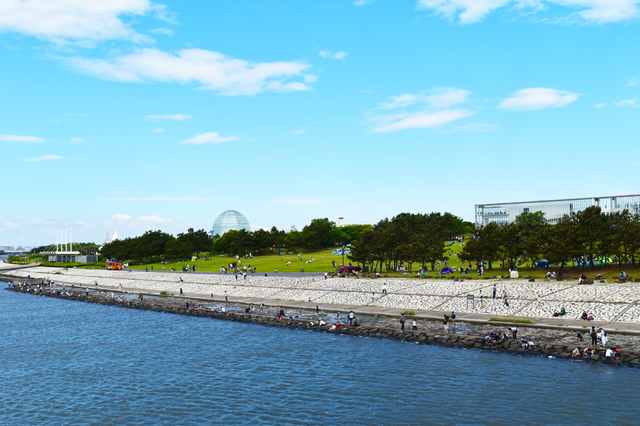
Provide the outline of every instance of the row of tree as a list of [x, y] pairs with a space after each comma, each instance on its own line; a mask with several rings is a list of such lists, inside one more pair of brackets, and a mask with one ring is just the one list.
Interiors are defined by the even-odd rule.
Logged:
[[512, 223], [505, 225], [490, 223], [483, 227], [476, 229], [471, 240], [467, 242], [460, 257], [470, 261], [486, 261], [490, 269], [493, 262], [499, 261], [504, 265], [524, 265], [534, 267], [542, 260], [547, 260], [549, 264], [558, 264], [562, 270], [565, 263], [579, 267], [588, 266], [589, 270], [593, 265], [615, 263], [622, 267], [623, 263], [635, 265], [640, 252], [640, 214], [631, 214], [628, 210], [607, 214], [603, 213], [599, 207], [593, 206], [584, 210], [563, 217], [554, 225], [548, 224], [542, 212], [523, 213]]
[[446, 242], [451, 241], [454, 237], [472, 232], [473, 225], [449, 213], [414, 214], [402, 213], [390, 219], [384, 219], [377, 223], [372, 229], [365, 232], [352, 244], [352, 249], [349, 259], [360, 264], [367, 265], [371, 270], [384, 271], [396, 271], [401, 264], [405, 265], [411, 271], [415, 262], [427, 270], [429, 265], [434, 269], [437, 261], [446, 259], [445, 253], [447, 249]]
[[103, 246], [100, 253], [107, 258], [114, 258], [139, 262], [169, 259], [184, 259], [202, 253], [220, 253], [238, 255], [266, 253], [284, 250], [312, 250], [348, 244], [359, 238], [362, 232], [373, 228], [368, 225], [355, 225], [338, 227], [326, 218], [313, 220], [301, 231], [286, 232], [273, 226], [270, 231], [262, 229], [252, 232], [244, 230], [231, 230], [220, 236], [211, 236], [205, 231], [191, 229], [176, 236], [159, 231], [148, 231], [143, 236], [114, 241]]

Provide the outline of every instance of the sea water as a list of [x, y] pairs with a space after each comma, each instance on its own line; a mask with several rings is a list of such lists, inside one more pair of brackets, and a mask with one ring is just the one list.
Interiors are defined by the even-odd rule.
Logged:
[[596, 423], [637, 424], [640, 411], [637, 396], [640, 390], [640, 369], [615, 367], [565, 360], [429, 346], [381, 339], [345, 336], [151, 312], [55, 299], [6, 291], [0, 283], [0, 398], [0, 424], [89, 424], [104, 425], [143, 424], [266, 424], [346, 425], [455, 423], [460, 424], [579, 424]]

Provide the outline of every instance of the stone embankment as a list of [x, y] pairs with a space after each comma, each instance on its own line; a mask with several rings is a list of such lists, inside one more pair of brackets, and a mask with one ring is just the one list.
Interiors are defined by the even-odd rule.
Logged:
[[[453, 334], [445, 334], [441, 332], [401, 330], [367, 322], [366, 318], [360, 317], [361, 321], [357, 326], [342, 324], [332, 330], [333, 323], [329, 323], [323, 327], [318, 326], [317, 321], [292, 317], [281, 319], [273, 315], [254, 314], [234, 312], [223, 312], [199, 306], [188, 306], [185, 300], [168, 297], [161, 297], [139, 300], [123, 299], [118, 295], [111, 297], [108, 293], [75, 289], [56, 289], [38, 288], [42, 280], [26, 279], [24, 283], [8, 287], [7, 290], [68, 300], [99, 304], [110, 306], [224, 320], [245, 323], [265, 325], [295, 330], [303, 330], [355, 336], [392, 339], [416, 343], [458, 348], [468, 348], [499, 351], [532, 356], [577, 359], [589, 362], [601, 362], [612, 365], [640, 366], [640, 354], [637, 350], [621, 349], [619, 359], [613, 360], [605, 360], [604, 349], [598, 348], [591, 357], [586, 356], [572, 357], [572, 352], [576, 345], [569, 345], [550, 339], [546, 341], [537, 339], [533, 348], [523, 349], [519, 340], [510, 340], [499, 343], [485, 343], [482, 336], [461, 333]], [[545, 330], [540, 330], [538, 337], [545, 336]], [[528, 329], [531, 334], [536, 331]]]

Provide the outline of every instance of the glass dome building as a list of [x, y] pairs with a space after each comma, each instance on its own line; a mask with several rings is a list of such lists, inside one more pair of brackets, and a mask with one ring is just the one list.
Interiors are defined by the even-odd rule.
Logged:
[[227, 210], [219, 215], [214, 221], [211, 233], [213, 235], [217, 234], [221, 236], [229, 230], [238, 230], [245, 229], [246, 231], [250, 231], [250, 226], [246, 217], [238, 211], [232, 210]]

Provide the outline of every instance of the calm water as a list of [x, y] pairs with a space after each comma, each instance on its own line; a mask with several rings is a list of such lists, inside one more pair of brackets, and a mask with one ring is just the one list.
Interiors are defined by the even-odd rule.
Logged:
[[617, 423], [637, 424], [640, 408], [637, 399], [640, 388], [640, 370], [478, 351], [441, 348], [383, 340], [286, 330], [65, 301], [8, 292], [0, 283], [0, 387], [1, 391], [0, 424], [91, 424], [102, 425], [145, 424], [343, 424], [347, 425], [460, 423], [473, 424], [542, 424]]

